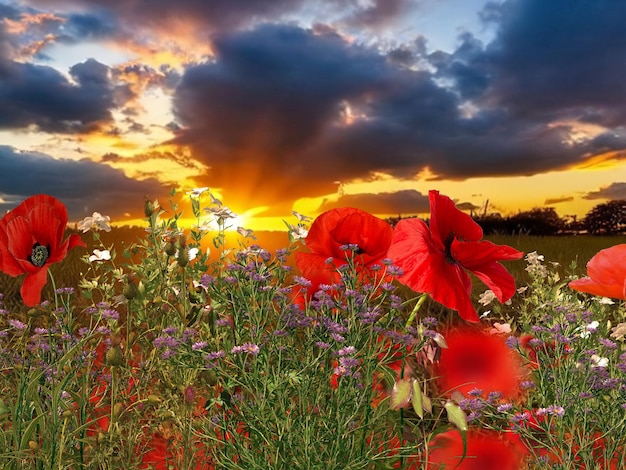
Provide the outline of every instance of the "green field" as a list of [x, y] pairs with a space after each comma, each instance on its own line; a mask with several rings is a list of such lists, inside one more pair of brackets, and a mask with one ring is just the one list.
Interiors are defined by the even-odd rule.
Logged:
[[[577, 262], [573, 273], [580, 276], [586, 273], [585, 267], [590, 258], [600, 250], [621, 243], [626, 243], [626, 236], [591, 236], [587, 235], [542, 237], [521, 235], [498, 235], [485, 238], [498, 244], [506, 244], [526, 253], [535, 251], [545, 256], [545, 262], [559, 262], [559, 271], [563, 277], [572, 274], [570, 267], [573, 261]], [[89, 246], [87, 250], [80, 248], [72, 250], [63, 262], [53, 266], [52, 270], [57, 287], [77, 286], [87, 267], [80, 258], [90, 252], [95, 247]], [[118, 253], [118, 265], [125, 260], [120, 257], [124, 247], [146, 235], [142, 228], [128, 228], [126, 229], [115, 229], [109, 233], [101, 232], [103, 243], [107, 246], [114, 245]], [[14, 313], [24, 313], [24, 307], [19, 295], [21, 279], [8, 277], [0, 272], [0, 293], [4, 293], [4, 308]], [[271, 252], [287, 245], [287, 235], [282, 232], [257, 232], [257, 243]], [[515, 276], [518, 287], [527, 284], [526, 262], [522, 260], [505, 263], [510, 272]], [[42, 299], [51, 298], [52, 290], [49, 282], [42, 294]], [[485, 289], [483, 285], [476, 283], [474, 292], [476, 296]], [[82, 236], [88, 245], [92, 245], [91, 236], [89, 233]], [[238, 240], [234, 238], [230, 241], [232, 246], [237, 246]]]

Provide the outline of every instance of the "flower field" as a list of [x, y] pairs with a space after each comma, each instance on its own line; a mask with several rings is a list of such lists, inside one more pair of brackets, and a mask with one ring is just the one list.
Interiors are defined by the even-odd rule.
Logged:
[[268, 248], [249, 230], [229, 226], [235, 215], [204, 187], [187, 194], [197, 223], [191, 228], [182, 227], [175, 193], [165, 208], [160, 201], [145, 201], [146, 228], [123, 241], [110, 239], [109, 217], [96, 213], [82, 221], [77, 232], [66, 233], [67, 211], [61, 202], [49, 196], [33, 196], [0, 219], [0, 269], [2, 276], [0, 306], [0, 469], [494, 469], [626, 469], [626, 316], [621, 302], [626, 298], [626, 247], [617, 240], [570, 237], [564, 242], [543, 239], [544, 248], [523, 245], [533, 239], [498, 237], [484, 240], [479, 226], [447, 197], [431, 190], [431, 220], [403, 219], [395, 226], [354, 208], [333, 209], [313, 220], [295, 213], [282, 246]]

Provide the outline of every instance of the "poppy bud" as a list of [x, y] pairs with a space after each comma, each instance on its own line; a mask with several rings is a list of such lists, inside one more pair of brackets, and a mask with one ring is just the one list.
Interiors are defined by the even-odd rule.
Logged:
[[124, 410], [124, 407], [122, 403], [118, 402], [114, 404], [113, 409], [113, 417], [117, 418], [121, 415]]
[[152, 202], [146, 197], [145, 199], [144, 208], [144, 213], [147, 218], [151, 217], [154, 212], [154, 206]]
[[178, 259], [177, 259], [179, 266], [184, 267], [188, 264], [189, 260], [189, 254], [186, 248], [182, 246], [181, 247], [178, 253]]
[[172, 256], [176, 253], [176, 247], [171, 238], [165, 245], [164, 250], [164, 251], [167, 255], [171, 257]]
[[123, 352], [119, 346], [114, 346], [108, 350], [105, 356], [106, 364], [110, 366], [121, 366], [125, 364], [124, 356]]

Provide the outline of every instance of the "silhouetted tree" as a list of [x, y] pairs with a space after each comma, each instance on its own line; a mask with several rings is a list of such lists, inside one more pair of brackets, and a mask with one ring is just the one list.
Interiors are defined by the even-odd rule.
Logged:
[[606, 203], [598, 204], [589, 211], [584, 218], [583, 223], [584, 228], [591, 234], [615, 234], [623, 232], [626, 227], [626, 200], [613, 200]]
[[539, 235], [543, 236], [556, 234], [564, 228], [565, 224], [564, 220], [559, 217], [555, 209], [550, 206], [545, 208], [534, 208], [528, 211], [520, 212], [510, 217], [509, 223], [514, 228], [514, 232], [531, 235]]

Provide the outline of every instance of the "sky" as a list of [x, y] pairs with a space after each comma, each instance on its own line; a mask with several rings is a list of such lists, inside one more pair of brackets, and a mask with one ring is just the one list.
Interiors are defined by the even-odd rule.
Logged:
[[428, 213], [428, 191], [435, 188], [464, 206], [508, 215], [538, 207], [553, 207], [561, 215], [583, 215], [598, 203], [626, 198], [626, 1], [617, 0], [0, 0], [0, 214], [32, 194], [47, 193], [64, 201], [74, 222], [97, 211], [119, 224], [132, 223], [142, 217], [144, 197], [165, 201], [173, 187], [182, 195], [193, 188], [208, 187], [252, 229], [283, 227], [294, 211], [313, 216], [336, 206], [354, 206], [381, 216]]

